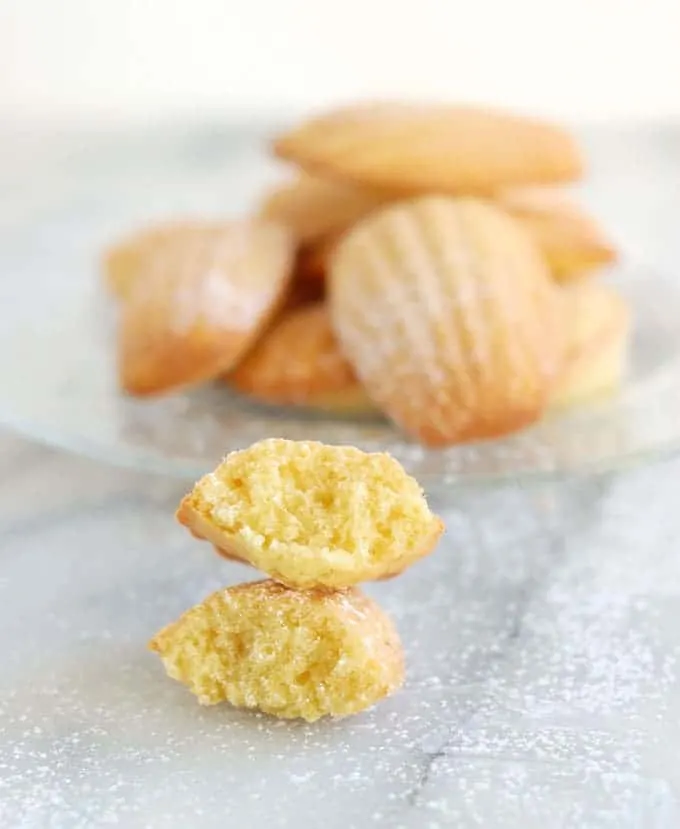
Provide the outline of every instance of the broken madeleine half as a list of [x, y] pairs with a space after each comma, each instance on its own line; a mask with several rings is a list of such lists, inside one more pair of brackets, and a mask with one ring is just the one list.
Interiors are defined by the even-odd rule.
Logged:
[[159, 654], [169, 676], [185, 684], [204, 706], [226, 701], [235, 706], [259, 710], [281, 718], [302, 718], [310, 722], [325, 716], [340, 717], [360, 712], [397, 690], [404, 682], [404, 663], [401, 642], [390, 619], [377, 604], [356, 589], [337, 592], [291, 590], [271, 580], [244, 584], [218, 591], [159, 632], [150, 643], [150, 648]]
[[268, 439], [228, 455], [215, 471], [201, 478], [180, 504], [176, 517], [197, 537], [209, 541], [225, 556], [249, 563], [283, 584], [298, 588], [319, 587], [336, 589], [397, 574], [433, 549], [443, 531], [443, 522], [430, 511], [419, 484], [387, 453], [366, 453], [354, 447], [326, 445], [318, 442]]

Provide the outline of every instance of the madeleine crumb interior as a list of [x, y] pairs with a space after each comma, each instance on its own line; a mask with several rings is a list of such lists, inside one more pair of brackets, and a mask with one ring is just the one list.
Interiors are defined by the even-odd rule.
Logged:
[[444, 528], [440, 519], [431, 513], [419, 484], [391, 456], [381, 453], [370, 454], [353, 447], [331, 446], [315, 442], [268, 439], [229, 455], [217, 469], [200, 480], [182, 502], [176, 515], [196, 536], [208, 540], [226, 555], [249, 563], [288, 586], [342, 588], [364, 581], [395, 575], [432, 550]]
[[311, 722], [327, 715], [338, 717], [360, 712], [401, 687], [404, 677], [403, 653], [399, 637], [389, 618], [376, 604], [357, 589], [333, 592], [315, 590], [295, 591], [272, 581], [258, 581], [218, 591], [159, 632], [150, 643], [150, 648], [159, 653], [169, 676], [185, 684], [206, 705], [227, 701], [235, 706], [256, 709], [283, 718], [302, 718]]

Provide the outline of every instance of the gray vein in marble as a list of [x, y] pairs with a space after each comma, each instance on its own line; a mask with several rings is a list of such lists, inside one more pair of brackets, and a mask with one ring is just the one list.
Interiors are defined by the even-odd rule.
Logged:
[[[465, 717], [448, 728], [442, 741], [436, 748], [424, 752], [421, 773], [415, 786], [404, 797], [410, 806], [417, 806], [421, 802], [435, 765], [455, 751], [461, 749], [466, 726], [473, 722], [476, 712], [473, 708]], [[520, 638], [525, 615], [532, 596], [538, 591], [545, 579], [548, 572], [548, 565], [539, 573], [530, 574], [517, 590], [514, 603], [509, 606], [508, 625], [504, 638], [498, 644], [500, 658], [506, 657], [514, 641]], [[550, 539], [546, 549], [546, 560], [552, 567], [557, 561], [556, 553], [564, 550], [564, 539], [558, 536]], [[480, 542], [480, 538], [474, 526], [471, 533]], [[484, 694], [480, 688], [480, 698]], [[483, 681], [479, 684], [483, 687]]]

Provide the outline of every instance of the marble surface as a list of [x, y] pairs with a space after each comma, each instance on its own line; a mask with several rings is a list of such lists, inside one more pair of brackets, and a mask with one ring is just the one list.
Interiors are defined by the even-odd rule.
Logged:
[[[360, 716], [341, 722], [284, 723], [221, 706], [202, 710], [184, 688], [169, 680], [145, 643], [158, 628], [218, 587], [255, 577], [252, 571], [219, 559], [176, 524], [171, 514], [185, 486], [182, 482], [108, 467], [0, 435], [0, 827], [213, 827], [434, 829], [438, 827], [509, 829], [675, 829], [680, 823], [680, 516], [677, 504], [680, 459], [603, 479], [455, 491], [441, 507], [448, 533], [436, 552], [399, 579], [367, 588], [395, 618], [407, 651], [408, 679], [402, 693]], [[594, 175], [608, 178], [604, 215], [633, 259], [671, 270], [680, 262], [680, 130], [593, 135], [599, 163]], [[14, 142], [0, 190], [21, 211], [27, 165], [39, 179], [34, 142]], [[12, 303], [11, 280], [0, 280], [0, 298]]]
[[457, 494], [445, 511], [448, 533], [437, 552], [397, 580], [368, 588], [395, 617], [407, 652], [408, 678], [403, 692], [359, 717], [334, 723], [290, 724], [220, 706], [202, 710], [182, 687], [168, 679], [145, 643], [155, 630], [215, 588], [253, 577], [252, 571], [220, 560], [172, 521], [172, 509], [184, 487], [181, 483], [110, 468], [0, 435], [0, 527], [0, 824], [4, 827], [176, 827], [474, 827], [666, 829], [680, 825], [680, 514], [677, 509], [678, 460], [640, 470], [615, 479]]

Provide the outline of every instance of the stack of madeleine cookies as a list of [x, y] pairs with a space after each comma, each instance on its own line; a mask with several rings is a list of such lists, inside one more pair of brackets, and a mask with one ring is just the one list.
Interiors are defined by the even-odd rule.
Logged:
[[382, 413], [409, 436], [430, 447], [500, 436], [534, 423], [546, 413], [616, 388], [623, 375], [630, 322], [628, 308], [616, 291], [591, 278], [616, 260], [616, 251], [596, 221], [563, 188], [583, 176], [582, 156], [573, 136], [558, 126], [500, 111], [464, 106], [390, 104], [348, 106], [308, 120], [273, 140], [273, 153], [296, 168], [288, 181], [264, 195], [254, 216], [226, 223], [181, 219], [140, 232], [112, 248], [105, 260], [106, 281], [120, 300], [119, 367], [121, 388], [134, 395], [159, 394], [216, 379], [255, 401], [347, 413]]
[[228, 456], [214, 472], [203, 477], [182, 501], [176, 517], [192, 534], [211, 543], [222, 556], [251, 564], [270, 578], [218, 591], [159, 632], [149, 646], [160, 655], [169, 676], [187, 685], [203, 705], [226, 701], [235, 706], [255, 709], [283, 718], [301, 718], [311, 721], [327, 715], [337, 717], [359, 712], [397, 690], [405, 680], [402, 644], [392, 623], [379, 606], [356, 587], [360, 582], [396, 576], [434, 548], [444, 528], [441, 520], [430, 512], [420, 486], [387, 454], [367, 454], [355, 448], [269, 438]]

